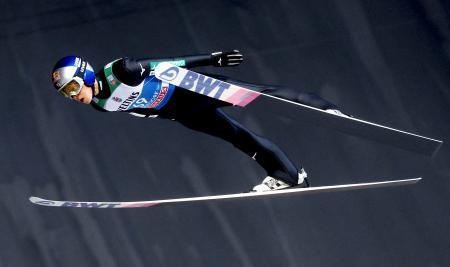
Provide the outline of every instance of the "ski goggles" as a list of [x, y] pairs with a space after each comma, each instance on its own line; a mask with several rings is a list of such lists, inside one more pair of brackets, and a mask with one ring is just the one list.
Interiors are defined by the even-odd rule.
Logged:
[[63, 85], [58, 91], [60, 94], [67, 98], [71, 98], [79, 94], [84, 84], [83, 80], [79, 77], [73, 77], [70, 81]]

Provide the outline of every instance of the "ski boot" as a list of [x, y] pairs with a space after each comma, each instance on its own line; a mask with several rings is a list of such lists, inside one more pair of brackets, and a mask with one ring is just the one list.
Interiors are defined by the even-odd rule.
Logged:
[[289, 184], [283, 181], [270, 176], [268, 176], [264, 179], [262, 183], [255, 186], [251, 191], [252, 192], [261, 192], [291, 188], [304, 188], [309, 187], [309, 183], [306, 177], [307, 177], [307, 173], [305, 172], [303, 168], [302, 168], [298, 174], [298, 183], [294, 185]]

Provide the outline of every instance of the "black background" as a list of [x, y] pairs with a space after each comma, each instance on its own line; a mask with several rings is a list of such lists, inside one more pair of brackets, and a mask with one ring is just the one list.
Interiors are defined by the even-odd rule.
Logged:
[[0, 124], [0, 266], [448, 266], [450, 262], [450, 148], [444, 145], [438, 155], [432, 158], [302, 123], [280, 121], [270, 106], [259, 106], [251, 110], [232, 108], [227, 111], [250, 128], [276, 142], [297, 162], [306, 168], [315, 186], [423, 176], [424, 181], [412, 186], [318, 195], [171, 205], [131, 210], [99, 210], [47, 208], [34, 206], [27, 201], [30, 194], [55, 199], [95, 201], [129, 201], [240, 192], [251, 187], [264, 177], [264, 172], [254, 161], [221, 140], [191, 131], [171, 121], [140, 119], [125, 114], [97, 112], [91, 108], [59, 97], [52, 88], [50, 74], [53, 64], [62, 56], [74, 53], [85, 56], [96, 69], [118, 57], [157, 57], [204, 53], [238, 48], [246, 58], [242, 66], [227, 69], [211, 68], [199, 69], [251, 82], [284, 85], [300, 91], [317, 92], [358, 117], [447, 141], [450, 137], [449, 8], [447, 1], [432, 0], [360, 1], [355, 0], [205, 1], [196, 0], [134, 1], [30, 1], [1, 1], [0, 16], [1, 93]]

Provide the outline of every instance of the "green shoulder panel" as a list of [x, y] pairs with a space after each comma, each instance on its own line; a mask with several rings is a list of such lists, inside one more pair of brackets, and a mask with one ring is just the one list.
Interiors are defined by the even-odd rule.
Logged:
[[176, 59], [178, 60], [168, 61], [153, 61], [149, 62], [149, 67], [150, 65], [151, 70], [154, 70], [159, 63], [163, 62], [167, 62], [179, 67], [183, 67], [186, 66], [186, 61], [183, 59]]
[[[105, 66], [103, 70], [108, 84], [106, 85], [102, 85], [102, 86], [104, 90], [106, 89], [110, 90], [111, 95], [115, 90], [121, 83], [115, 76], [112, 71], [112, 67], [113, 63], [114, 63], [120, 59], [118, 59], [111, 62], [106, 65]], [[108, 99], [98, 99], [98, 100], [96, 104], [101, 107], [103, 108], [104, 107], [107, 100]]]

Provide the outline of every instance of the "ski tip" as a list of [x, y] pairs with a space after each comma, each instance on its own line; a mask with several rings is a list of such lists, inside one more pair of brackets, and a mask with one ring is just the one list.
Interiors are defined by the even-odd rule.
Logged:
[[418, 183], [424, 178], [420, 177], [416, 177], [418, 178], [413, 178], [401, 180], [399, 180], [400, 184], [409, 185], [413, 185]]
[[48, 200], [33, 196], [31, 196], [30, 198], [29, 196], [29, 201], [34, 204], [40, 205], [47, 206], [53, 203], [53, 201]]
[[32, 197], [29, 197], [29, 201], [33, 203], [39, 202], [40, 201], [44, 199], [42, 199], [34, 196], [30, 196]]
[[408, 184], [413, 184], [417, 183], [422, 180], [422, 177], [416, 177], [418, 178], [413, 178], [401, 180], [398, 180], [398, 182]]

